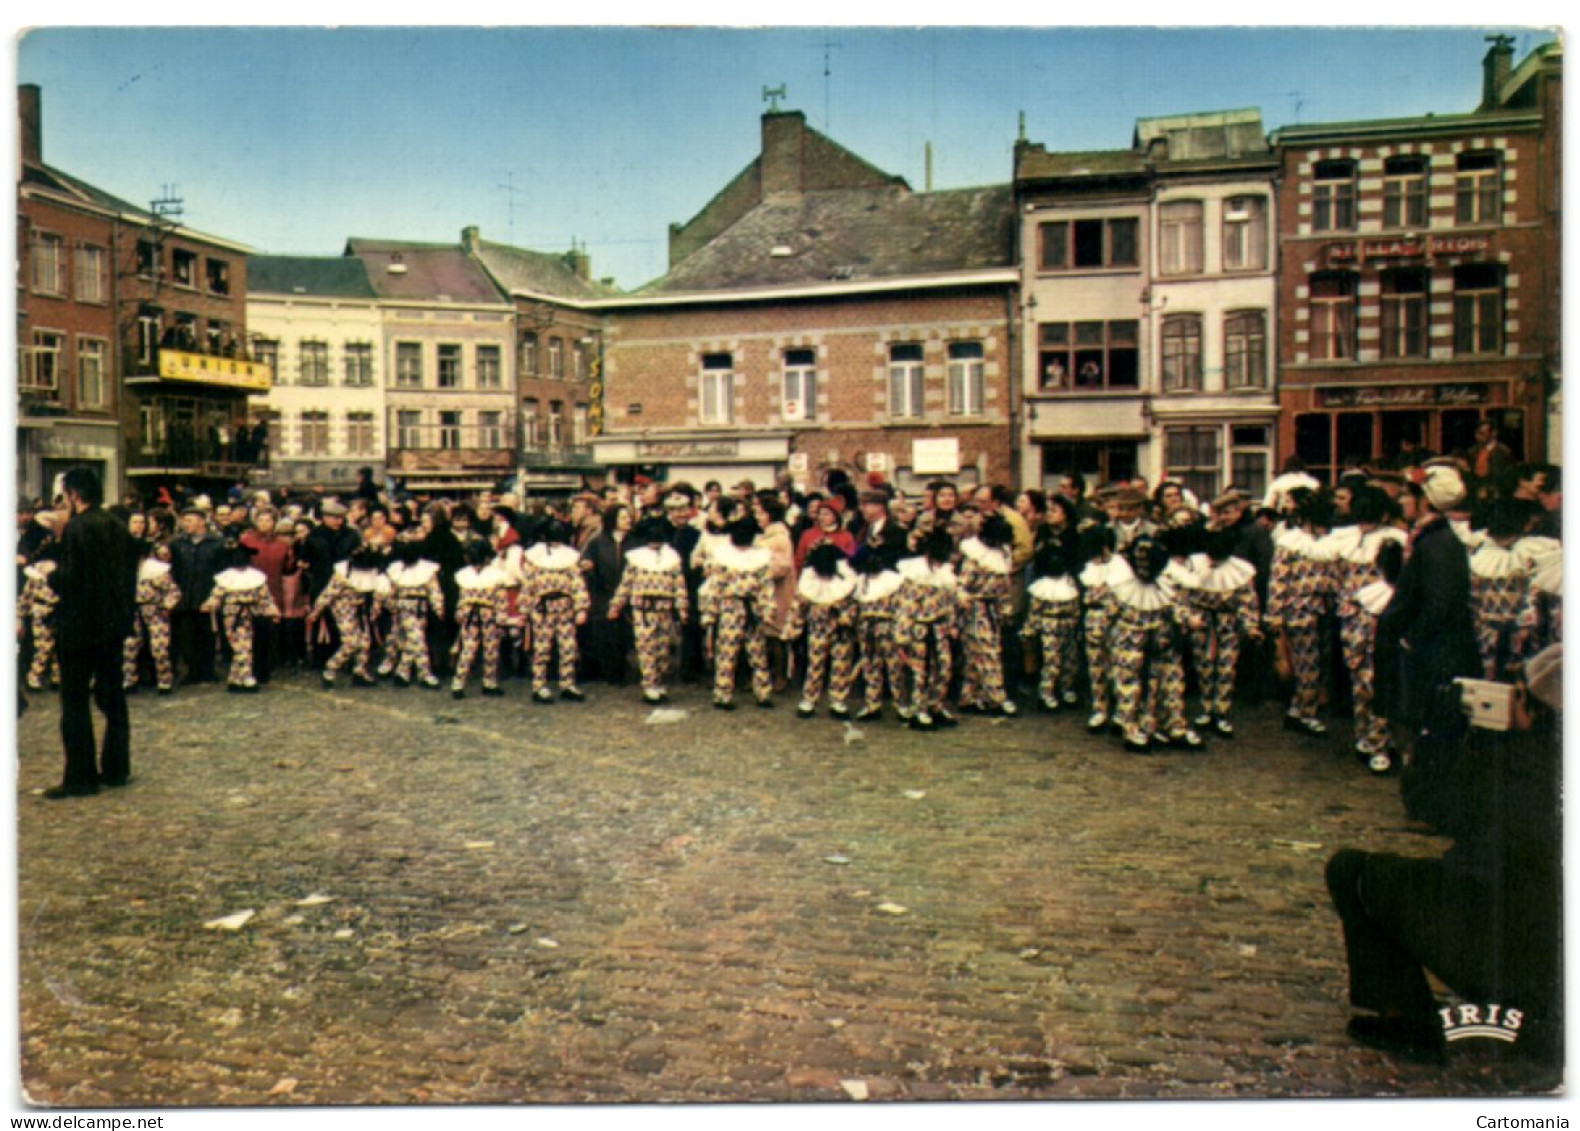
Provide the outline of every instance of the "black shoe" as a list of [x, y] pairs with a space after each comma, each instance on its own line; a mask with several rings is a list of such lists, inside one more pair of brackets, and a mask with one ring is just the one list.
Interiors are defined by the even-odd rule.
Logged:
[[533, 692], [533, 699], [535, 703], [542, 704], [552, 703], [554, 700], [554, 696], [552, 692], [546, 688]]
[[925, 712], [919, 712], [909, 720], [908, 725], [911, 729], [921, 731], [928, 731], [937, 730], [938, 722]]
[[803, 703], [797, 706], [796, 713], [798, 719], [809, 719], [815, 716], [815, 707], [807, 703]]
[[713, 709], [723, 711], [733, 711], [737, 708], [733, 701], [715, 699], [713, 702]]
[[173, 688], [168, 688], [162, 687], [157, 689], [157, 694], [160, 696], [169, 696], [173, 694]]
[[353, 685], [360, 687], [371, 687], [377, 685], [377, 681], [369, 676], [353, 673]]
[[870, 722], [880, 719], [882, 715], [882, 707], [874, 709], [864, 708], [857, 712], [854, 719], [859, 722]]
[[327, 672], [321, 673], [321, 686], [327, 690], [333, 690], [335, 686], [335, 679], [333, 675]]
[[238, 684], [228, 684], [226, 689], [227, 693], [238, 694], [244, 692], [245, 688]]
[[465, 691], [462, 689], [455, 689], [451, 692], [453, 700], [463, 700], [465, 697]]
[[579, 702], [584, 702], [587, 698], [586, 693], [576, 687], [565, 688], [561, 692], [561, 698], [568, 700]]
[[756, 706], [761, 709], [773, 709], [775, 705], [771, 698], [762, 698], [756, 700]]
[[486, 697], [503, 697], [504, 693], [503, 689], [498, 687], [488, 687], [486, 686], [482, 688], [482, 695]]
[[1315, 719], [1302, 718], [1286, 714], [1284, 718], [1284, 728], [1307, 737], [1324, 738], [1328, 735], [1325, 725]]
[[1226, 718], [1218, 718], [1213, 721], [1212, 726], [1212, 731], [1217, 737], [1225, 739], [1232, 739], [1235, 735], [1235, 731], [1231, 723]]
[[1200, 750], [1204, 748], [1205, 744], [1199, 735], [1188, 729], [1180, 734], [1168, 736], [1167, 742], [1171, 747], [1188, 750]]
[[123, 693], [127, 696], [135, 695], [139, 690], [139, 685], [135, 684], [123, 687]]
[[1150, 752], [1150, 743], [1146, 740], [1133, 740], [1126, 737], [1123, 741], [1123, 747], [1127, 752], [1135, 754], [1146, 754]]
[[395, 686], [403, 689], [409, 687], [411, 682], [408, 678], [397, 675], [390, 680]]
[[90, 786], [67, 787], [63, 785], [49, 788], [43, 791], [42, 796], [48, 800], [59, 800], [74, 797], [95, 795], [99, 792], [99, 786], [95, 784]]
[[850, 713], [847, 707], [841, 706], [830, 706], [829, 713], [833, 718], [841, 720], [848, 720], [850, 717]]
[[1422, 1063], [1443, 1064], [1447, 1061], [1446, 1046], [1441, 1027], [1432, 1020], [1400, 1016], [1357, 1016], [1348, 1021], [1347, 1032], [1353, 1040], [1370, 1048], [1397, 1054]]
[[939, 710], [934, 721], [937, 726], [943, 728], [950, 728], [959, 726], [959, 719], [955, 716], [944, 710]]

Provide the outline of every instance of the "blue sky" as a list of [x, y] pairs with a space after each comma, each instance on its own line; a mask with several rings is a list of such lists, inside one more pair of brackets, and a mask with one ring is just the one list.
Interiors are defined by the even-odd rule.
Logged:
[[[43, 87], [45, 161], [142, 205], [169, 183], [184, 200], [187, 224], [270, 253], [338, 254], [349, 235], [452, 242], [471, 223], [492, 239], [556, 252], [584, 242], [597, 272], [631, 288], [664, 272], [668, 223], [688, 219], [758, 152], [762, 86], [788, 86], [784, 104], [875, 165], [924, 185], [924, 143], [933, 142], [935, 188], [1008, 181], [1018, 112], [1025, 111], [1027, 137], [1052, 149], [1124, 148], [1137, 117], [1215, 109], [1258, 107], [1266, 125], [1469, 111], [1478, 102], [1485, 28], [844, 28], [514, 28], [48, 27], [25, 34], [17, 48], [16, 79]], [[1519, 58], [1551, 34], [1513, 28]]]

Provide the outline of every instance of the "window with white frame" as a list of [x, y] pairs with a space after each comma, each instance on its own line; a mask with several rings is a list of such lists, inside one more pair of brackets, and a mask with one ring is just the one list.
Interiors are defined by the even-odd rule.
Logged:
[[784, 366], [782, 400], [783, 418], [787, 421], [810, 421], [816, 418], [818, 380], [816, 364], [816, 352], [812, 349], [789, 349], [784, 352]]
[[554, 379], [564, 380], [566, 373], [564, 342], [560, 337], [550, 337], [548, 345], [548, 360], [549, 376]]
[[161, 318], [157, 313], [143, 312], [137, 316], [137, 348], [136, 360], [143, 365], [151, 365], [156, 357], [162, 334]]
[[311, 410], [301, 413], [299, 432], [299, 453], [304, 456], [318, 456], [327, 455], [329, 448], [329, 412], [319, 410]]
[[925, 376], [923, 346], [919, 343], [892, 344], [889, 348], [889, 411], [892, 418], [919, 418], [925, 414]]
[[1162, 388], [1164, 392], [1199, 391], [1202, 387], [1202, 320], [1199, 314], [1180, 314], [1164, 318], [1162, 325]]
[[1158, 270], [1160, 275], [1169, 276], [1201, 273], [1203, 266], [1203, 204], [1199, 201], [1172, 201], [1159, 206], [1159, 233]]
[[1495, 264], [1465, 264], [1454, 268], [1454, 337], [1455, 353], [1460, 355], [1491, 354], [1499, 352], [1503, 345], [1504, 280], [1502, 266]]
[[1310, 277], [1310, 335], [1311, 357], [1315, 360], [1351, 360], [1355, 359], [1357, 286], [1355, 274], [1347, 272], [1319, 272]]
[[439, 447], [444, 450], [459, 450], [462, 445], [462, 413], [458, 410], [446, 410], [439, 412]]
[[523, 446], [534, 447], [539, 444], [539, 402], [537, 398], [525, 398], [522, 403], [521, 414], [521, 433]]
[[1455, 205], [1456, 225], [1497, 224], [1501, 219], [1502, 173], [1500, 157], [1495, 151], [1473, 151], [1459, 154], [1456, 160]]
[[254, 343], [253, 350], [253, 356], [254, 360], [269, 367], [271, 378], [271, 383], [278, 384], [278, 363], [279, 343], [277, 339], [257, 338]]
[[1314, 231], [1352, 231], [1356, 225], [1356, 191], [1357, 165], [1353, 160], [1337, 159], [1317, 162], [1314, 166], [1312, 188], [1312, 227]]
[[590, 371], [591, 348], [589, 344], [578, 341], [574, 349], [574, 378], [578, 381], [585, 381]]
[[421, 388], [423, 381], [423, 367], [422, 344], [417, 342], [396, 342], [396, 364], [395, 387], [400, 388]]
[[1267, 198], [1259, 195], [1230, 197], [1223, 203], [1223, 266], [1226, 271], [1265, 269], [1268, 264]]
[[454, 389], [461, 387], [462, 377], [462, 347], [458, 344], [440, 344], [437, 348], [437, 386], [442, 389]]
[[107, 276], [108, 258], [106, 248], [98, 246], [84, 245], [76, 248], [74, 274], [75, 297], [78, 301], [97, 304], [107, 302], [108, 298]]
[[367, 342], [346, 342], [343, 347], [344, 373], [344, 382], [346, 386], [365, 387], [373, 385], [373, 345]]
[[1182, 483], [1200, 499], [1211, 499], [1218, 494], [1221, 476], [1220, 442], [1221, 425], [1170, 428], [1165, 431], [1165, 477]]
[[1225, 485], [1243, 489], [1256, 498], [1264, 495], [1269, 479], [1272, 457], [1272, 428], [1268, 425], [1230, 425], [1230, 483]]
[[476, 364], [478, 388], [496, 390], [502, 388], [501, 348], [497, 345], [487, 345], [481, 344], [476, 347]]
[[396, 434], [398, 447], [402, 449], [418, 449], [422, 447], [422, 410], [398, 410], [396, 414]]
[[346, 450], [348, 455], [357, 456], [366, 456], [376, 454], [374, 413], [364, 411], [348, 412], [346, 419]]
[[503, 422], [503, 413], [498, 410], [486, 410], [478, 412], [479, 447], [494, 451], [504, 447]]
[[34, 330], [29, 364], [26, 374], [27, 385], [31, 391], [48, 393], [52, 397], [59, 395], [66, 347], [66, 335], [46, 330]]
[[299, 342], [299, 384], [306, 386], [322, 386], [328, 384], [329, 374], [329, 344], [323, 340], [304, 339]]
[[1428, 177], [1428, 159], [1419, 155], [1401, 155], [1387, 158], [1384, 164], [1383, 227], [1388, 228], [1417, 228], [1427, 224]]
[[947, 376], [949, 413], [958, 416], [979, 416], [984, 413], [985, 381], [984, 348], [982, 342], [951, 342], [948, 347], [948, 359]]
[[1225, 385], [1226, 389], [1253, 388], [1266, 388], [1267, 347], [1266, 314], [1262, 310], [1229, 312], [1225, 317], [1224, 329], [1225, 357], [1224, 361]]
[[1427, 356], [1428, 272], [1418, 268], [1400, 268], [1381, 271], [1380, 284], [1380, 353], [1383, 358], [1406, 358]]
[[140, 403], [139, 410], [139, 435], [141, 452], [146, 455], [156, 452], [163, 446], [166, 436], [164, 405], [160, 400]]
[[564, 405], [562, 401], [555, 400], [550, 402], [547, 420], [549, 446], [557, 448], [562, 444], [564, 439]]
[[66, 272], [65, 243], [61, 236], [42, 232], [35, 235], [32, 252], [32, 289], [36, 292], [49, 295], [64, 296], [66, 292]]
[[105, 407], [107, 403], [107, 382], [109, 353], [108, 342], [102, 339], [79, 337], [77, 341], [77, 408], [92, 409]]
[[701, 424], [731, 424], [734, 420], [734, 379], [732, 354], [726, 353], [711, 353], [703, 355], [699, 394], [699, 419]]
[[525, 376], [537, 376], [539, 372], [539, 345], [537, 333], [528, 333], [522, 335], [519, 345], [519, 355], [518, 360], [521, 373]]

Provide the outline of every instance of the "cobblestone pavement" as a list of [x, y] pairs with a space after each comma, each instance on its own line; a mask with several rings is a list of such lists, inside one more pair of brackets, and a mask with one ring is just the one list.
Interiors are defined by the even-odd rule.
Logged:
[[[1158, 1097], [1486, 1094], [1533, 1088], [1523, 1069], [1458, 1053], [1446, 1069], [1399, 1062], [1346, 1041], [1345, 955], [1321, 876], [1327, 853], [1341, 844], [1432, 855], [1445, 845], [1409, 827], [1393, 781], [1368, 778], [1336, 739], [1324, 747], [1288, 738], [1270, 708], [1245, 712], [1240, 737], [1203, 753], [1135, 757], [1085, 733], [1078, 716], [968, 719], [955, 731], [920, 736], [889, 721], [852, 730], [826, 717], [798, 722], [786, 696], [775, 711], [712, 712], [700, 687], [675, 696], [685, 720], [652, 726], [633, 689], [593, 688], [591, 703], [533, 706], [519, 683], [501, 701], [391, 688], [326, 692], [301, 676], [249, 697], [204, 687], [135, 698], [132, 787], [53, 804], [35, 795], [59, 779], [58, 706], [43, 695], [19, 722], [18, 829], [22, 1081], [34, 1103], [79, 1106]], [[256, 914], [234, 932], [204, 925], [246, 909]]]

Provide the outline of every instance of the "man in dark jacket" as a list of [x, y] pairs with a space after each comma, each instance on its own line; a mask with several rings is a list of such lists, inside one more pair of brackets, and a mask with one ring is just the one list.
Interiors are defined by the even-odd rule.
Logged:
[[224, 541], [210, 529], [204, 512], [193, 505], [182, 510], [180, 534], [170, 543], [172, 576], [181, 593], [181, 602], [172, 615], [172, 637], [176, 661], [185, 665], [184, 682], [189, 683], [213, 683], [216, 640], [210, 614], [199, 610], [212, 591], [215, 578], [223, 567]]
[[[347, 560], [361, 545], [361, 533], [347, 522], [348, 508], [336, 499], [327, 499], [319, 506], [322, 522], [312, 530], [302, 542], [298, 551], [298, 561], [307, 572], [308, 599], [314, 603], [328, 585], [336, 565]], [[316, 622], [320, 627], [311, 634], [316, 638], [308, 646], [313, 665], [318, 666], [340, 646], [338, 629], [332, 617], [322, 617]], [[327, 630], [328, 640], [317, 639], [318, 634]]]
[[[45, 798], [54, 799], [98, 793], [100, 785], [121, 786], [128, 782], [130, 730], [121, 666], [124, 644], [132, 629], [138, 563], [128, 529], [102, 509], [102, 487], [96, 474], [83, 466], [67, 471], [62, 486], [73, 516], [62, 531], [60, 564], [50, 580], [59, 597], [56, 620], [62, 682], [61, 727], [65, 761], [62, 785], [45, 791]], [[102, 757], [95, 747], [90, 696], [107, 718]]]

